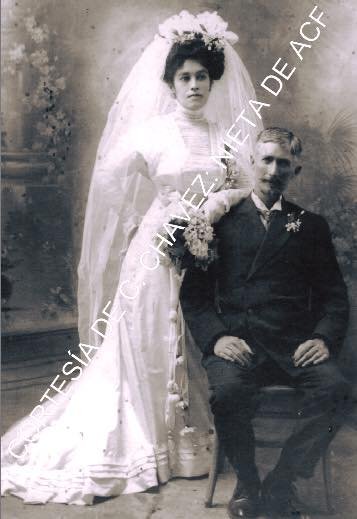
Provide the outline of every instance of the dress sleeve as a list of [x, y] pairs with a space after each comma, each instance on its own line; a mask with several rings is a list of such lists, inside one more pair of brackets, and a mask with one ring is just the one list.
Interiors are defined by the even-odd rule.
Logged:
[[159, 118], [156, 118], [134, 127], [123, 135], [119, 137], [115, 146], [108, 150], [105, 156], [98, 156], [97, 161], [96, 186], [103, 191], [103, 194], [107, 197], [109, 205], [113, 205], [120, 195], [138, 180], [138, 176], [144, 177], [146, 181], [152, 179], [155, 173], [160, 155], [161, 144], [163, 140], [160, 137], [163, 133], [162, 127], [163, 125]]

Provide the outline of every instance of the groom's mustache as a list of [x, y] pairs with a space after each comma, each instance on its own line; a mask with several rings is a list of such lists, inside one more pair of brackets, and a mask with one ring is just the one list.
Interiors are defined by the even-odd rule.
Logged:
[[277, 188], [283, 187], [283, 181], [279, 179], [275, 178], [266, 178], [262, 179], [263, 182], [268, 184], [272, 187]]

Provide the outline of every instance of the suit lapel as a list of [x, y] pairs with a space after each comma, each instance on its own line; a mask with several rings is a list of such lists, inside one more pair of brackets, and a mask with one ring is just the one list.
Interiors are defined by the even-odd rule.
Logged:
[[282, 211], [278, 211], [274, 216], [267, 230], [255, 257], [248, 275], [248, 279], [269, 260], [277, 254], [277, 253], [290, 237], [291, 233], [287, 231], [286, 226], [288, 222], [288, 207], [286, 201], [282, 198]]
[[243, 201], [244, 202], [235, 208], [236, 213], [233, 220], [235, 223], [236, 238], [240, 244], [244, 244], [245, 248], [248, 244], [250, 249], [254, 249], [254, 255], [256, 254], [266, 233], [256, 208], [250, 196]]

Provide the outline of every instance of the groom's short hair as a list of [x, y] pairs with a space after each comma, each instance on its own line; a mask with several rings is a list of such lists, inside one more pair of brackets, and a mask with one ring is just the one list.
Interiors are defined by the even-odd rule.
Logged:
[[301, 154], [302, 150], [302, 144], [300, 139], [291, 131], [287, 129], [278, 127], [269, 127], [264, 129], [258, 134], [256, 142], [274, 142], [279, 144], [288, 146], [292, 155], [297, 157]]

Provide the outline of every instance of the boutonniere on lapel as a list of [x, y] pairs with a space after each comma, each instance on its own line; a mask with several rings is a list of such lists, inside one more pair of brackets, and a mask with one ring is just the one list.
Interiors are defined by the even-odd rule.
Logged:
[[288, 213], [287, 218], [288, 216], [288, 221], [285, 225], [286, 230], [289, 232], [297, 233], [300, 229], [302, 224], [302, 222], [300, 218], [305, 212], [303, 209], [299, 214], [293, 213]]

